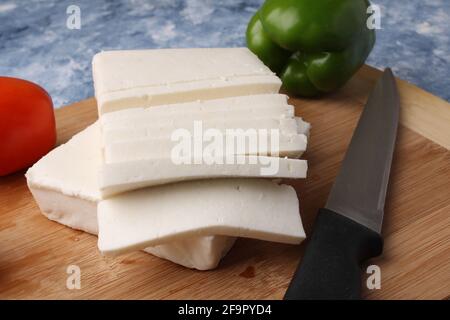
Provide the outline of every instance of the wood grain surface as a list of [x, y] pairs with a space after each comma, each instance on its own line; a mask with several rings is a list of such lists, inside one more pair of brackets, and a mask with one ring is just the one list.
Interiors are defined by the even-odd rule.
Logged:
[[[194, 271], [141, 252], [136, 252], [115, 258], [105, 258], [98, 252], [95, 237], [48, 220], [42, 215], [27, 188], [23, 172], [0, 178], [0, 298], [5, 299], [198, 299], [281, 299], [300, 258], [305, 245], [293, 246], [246, 239], [240, 239], [215, 271]], [[364, 290], [364, 297], [371, 299], [447, 299], [450, 295], [450, 151], [450, 104], [407, 83], [399, 80], [402, 103], [401, 122], [388, 193], [383, 230], [385, 249], [382, 256], [369, 262], [381, 266], [381, 290]], [[296, 114], [311, 122], [313, 127], [309, 148], [304, 157], [309, 161], [308, 179], [301, 181], [287, 181], [296, 187], [301, 204], [301, 213], [308, 235], [318, 208], [323, 206], [342, 159], [367, 96], [380, 72], [366, 66], [339, 92], [316, 100], [290, 99], [296, 107]], [[62, 143], [97, 119], [95, 99], [88, 99], [56, 111], [58, 135], [58, 143]], [[81, 269], [81, 290], [66, 289], [67, 270], [68, 265], [78, 265]]]

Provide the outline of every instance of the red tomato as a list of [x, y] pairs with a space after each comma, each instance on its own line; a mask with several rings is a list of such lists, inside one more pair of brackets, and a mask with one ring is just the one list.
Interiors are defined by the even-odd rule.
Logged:
[[6, 175], [27, 167], [31, 165], [51, 150], [55, 144], [56, 140], [56, 132], [53, 105], [51, 98], [47, 92], [39, 86], [31, 82], [21, 79], [6, 77], [0, 77], [0, 176]]

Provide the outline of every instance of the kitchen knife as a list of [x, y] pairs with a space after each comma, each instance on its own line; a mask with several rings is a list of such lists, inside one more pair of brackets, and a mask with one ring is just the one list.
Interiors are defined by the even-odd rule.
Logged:
[[383, 242], [380, 235], [384, 211], [384, 205], [395, 143], [399, 116], [399, 98], [394, 77], [390, 69], [386, 69], [368, 99], [352, 138], [339, 173], [332, 188], [324, 209], [320, 209], [314, 225], [312, 234], [301, 262], [289, 286], [284, 298], [288, 300], [299, 299], [361, 299], [361, 262], [382, 253]]

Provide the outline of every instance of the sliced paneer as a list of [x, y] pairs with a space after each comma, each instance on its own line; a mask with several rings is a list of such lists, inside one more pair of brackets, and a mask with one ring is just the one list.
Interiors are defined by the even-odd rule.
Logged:
[[[122, 129], [118, 130], [111, 130], [103, 133], [105, 162], [122, 162], [136, 160], [151, 159], [163, 157], [169, 157], [172, 149], [176, 144], [176, 141], [168, 141], [170, 136], [156, 137], [148, 137], [147, 132], [143, 129], [138, 130], [134, 129], [127, 130]], [[296, 134], [282, 135], [279, 138], [279, 156], [286, 156], [292, 158], [299, 158], [303, 153], [306, 150], [310, 127], [310, 123], [304, 122], [300, 117], [294, 117], [297, 125]], [[244, 155], [276, 155], [271, 153], [271, 144], [269, 140], [267, 144], [259, 145], [256, 153], [247, 144]], [[240, 139], [249, 139], [249, 135], [245, 132], [241, 135], [237, 134], [231, 137], [224, 132], [224, 139], [235, 139], [236, 141]], [[210, 141], [203, 141], [203, 147], [207, 146]], [[106, 114], [105, 116], [112, 115], [119, 112]], [[240, 154], [236, 151], [234, 154]]]
[[[188, 180], [238, 177], [305, 178], [307, 169], [306, 161], [281, 158], [279, 156], [299, 157], [306, 149], [307, 139], [304, 133], [310, 129], [302, 120], [294, 117], [286, 118], [286, 114], [281, 113], [275, 118], [232, 117], [233, 111], [229, 117], [212, 117], [210, 113], [204, 116], [200, 123], [182, 118], [168, 119], [155, 117], [155, 122], [150, 124], [140, 122], [141, 116], [150, 109], [131, 109], [115, 112], [123, 115], [126, 120], [122, 121], [118, 118], [113, 119], [105, 115], [108, 120], [103, 120], [104, 162], [99, 174], [100, 188], [103, 196], [106, 197], [140, 188]], [[232, 99], [236, 105], [248, 106], [250, 100], [262, 100], [254, 96], [249, 98], [236, 97]], [[286, 106], [286, 98], [276, 95], [266, 100], [274, 102], [274, 106]], [[227, 105], [222, 99], [202, 103], [214, 107]], [[220, 135], [206, 140], [204, 134], [211, 129]], [[176, 157], [182, 153], [188, 158], [180, 161]], [[182, 139], [176, 139], [176, 133], [183, 133]], [[183, 109], [179, 104], [171, 108]], [[273, 130], [277, 131], [275, 135], [271, 135]], [[127, 117], [128, 112], [134, 115]], [[259, 135], [262, 131], [267, 135]], [[164, 114], [162, 108], [159, 113]], [[196, 105], [191, 103], [192, 108]]]
[[[100, 123], [95, 123], [76, 135], [68, 142], [54, 149], [32, 166], [26, 173], [27, 183], [42, 213], [49, 219], [72, 228], [94, 234], [98, 234], [97, 211], [97, 204], [101, 199], [97, 176], [97, 171], [102, 162], [100, 138]], [[201, 270], [207, 270], [215, 268], [223, 257], [233, 245], [235, 238], [228, 236], [213, 236], [195, 236], [184, 238], [179, 241], [163, 244], [153, 247], [145, 248], [144, 251], [186, 267]]]
[[96, 97], [100, 114], [128, 108], [144, 107], [200, 100], [207, 100], [227, 97], [278, 92], [281, 86], [281, 80], [267, 67], [247, 48], [197, 48], [195, 49], [167, 49], [149, 50], [107, 51], [96, 54], [93, 59], [93, 77]]
[[122, 110], [102, 115], [100, 119], [103, 128], [107, 128], [113, 126], [118, 123], [122, 124], [127, 124], [144, 123], [151, 124], [158, 120], [166, 121], [168, 119], [187, 119], [191, 121], [201, 119], [224, 118], [232, 117], [235, 118], [246, 118], [255, 117], [278, 118], [283, 117], [290, 118], [294, 117], [294, 106], [288, 104], [288, 96], [281, 94], [261, 94], [209, 100], [201, 100], [193, 102], [181, 103], [166, 105], [162, 105], [145, 108], [135, 108]]
[[[204, 179], [221, 178], [244, 177], [255, 178], [259, 177], [272, 178], [288, 178], [293, 179], [306, 178], [307, 168], [307, 162], [304, 160], [262, 156], [242, 156], [239, 155], [230, 157], [231, 161], [227, 163], [227, 157], [222, 158], [222, 163], [216, 163], [217, 159], [213, 159], [212, 163], [208, 163], [203, 159], [193, 159], [193, 162], [189, 164], [173, 162], [175, 158], [150, 159], [128, 162], [111, 163], [103, 165], [100, 171], [99, 178], [100, 187], [103, 197], [109, 197], [123, 192], [151, 186], [154, 186], [183, 181]], [[199, 164], [195, 163], [197, 160]]]
[[101, 117], [104, 145], [119, 141], [128, 141], [141, 138], [165, 138], [169, 139], [175, 130], [183, 128], [194, 132], [194, 123], [200, 121], [203, 130], [214, 129], [224, 131], [228, 129], [268, 129], [279, 129], [281, 134], [290, 135], [298, 133], [299, 122], [294, 118], [294, 107], [287, 104], [287, 96], [278, 94], [256, 95], [177, 104], [147, 108], [141, 108], [129, 109], [106, 114]]
[[227, 235], [294, 244], [300, 243], [305, 237], [299, 213], [299, 206], [295, 189], [286, 185], [277, 185], [271, 181], [259, 179], [218, 179], [174, 184], [161, 187], [138, 190], [100, 201], [98, 205], [99, 238], [98, 247], [103, 254], [113, 255], [180, 240], [189, 236]]
[[[162, 138], [140, 138], [132, 140], [123, 141], [107, 144], [104, 149], [105, 162], [109, 163], [113, 159], [114, 163], [149, 159], [164, 158], [169, 158], [173, 149], [178, 142]], [[286, 156], [292, 158], [299, 158], [307, 148], [307, 137], [303, 134], [296, 134], [287, 136], [283, 135], [279, 137], [277, 150], [276, 153], [272, 153], [272, 147], [269, 138], [267, 143], [257, 148], [252, 148], [247, 144], [243, 151], [235, 149], [227, 153], [237, 155], [255, 155]], [[249, 136], [244, 134], [231, 136], [224, 134], [224, 140], [232, 139], [236, 140], [249, 139]], [[204, 141], [202, 145], [203, 149], [207, 148], [210, 142]]]
[[[102, 162], [102, 154], [100, 140], [100, 123], [95, 123], [75, 136], [67, 143], [56, 148], [40, 160], [28, 170], [26, 174], [28, 186], [43, 214], [49, 219], [78, 230], [82, 230], [94, 234], [98, 233], [97, 203], [102, 199], [96, 173]], [[233, 245], [235, 238], [227, 235], [217, 235], [203, 236], [194, 234], [190, 237], [182, 238], [178, 241], [166, 242], [150, 247], [145, 247], [145, 251], [189, 268], [204, 270], [212, 269], [216, 267], [221, 259]], [[204, 189], [198, 189], [197, 182], [193, 182], [196, 189], [196, 194], [200, 199], [204, 198], [208, 201], [220, 203], [223, 198], [223, 194], [209, 195], [210, 189], [215, 183], [223, 184], [212, 179]], [[253, 180], [237, 181], [229, 187], [228, 192], [240, 189], [240, 195], [244, 195], [249, 191], [253, 195], [256, 191], [246, 190], [250, 188], [259, 188], [245, 183]], [[173, 210], [182, 211], [186, 206], [180, 201], [178, 209], [172, 198], [166, 197], [166, 205], [171, 204]], [[238, 202], [243, 207], [252, 204], [246, 202], [244, 196]], [[268, 181], [261, 181], [262, 183], [276, 186], [274, 182]], [[218, 210], [223, 213], [222, 209], [214, 207], [211, 212]], [[208, 193], [208, 197], [203, 197], [203, 192]], [[248, 202], [254, 202], [253, 198], [249, 197]], [[154, 187], [151, 189], [157, 191], [160, 187]], [[286, 191], [290, 193], [289, 188], [283, 187]], [[189, 182], [185, 184], [189, 190]], [[162, 187], [167, 190], [169, 185]]]
[[182, 127], [190, 124], [196, 121], [201, 121], [205, 123], [221, 123], [226, 124], [235, 121], [243, 123], [247, 125], [250, 120], [254, 121], [273, 120], [290, 120], [294, 119], [293, 112], [289, 106], [287, 106], [278, 110], [270, 110], [266, 113], [246, 112], [233, 112], [229, 111], [210, 113], [203, 113], [183, 114], [170, 116], [167, 114], [159, 116], [151, 116], [144, 114], [141, 116], [133, 118], [125, 118], [119, 121], [109, 122], [102, 121], [102, 127], [105, 131], [120, 128], [128, 128], [133, 127], [137, 128], [158, 127], [165, 127], [169, 128], [174, 127]]
[[[224, 150], [224, 154], [287, 156], [291, 158], [299, 158], [306, 149], [310, 126], [300, 118], [294, 116], [293, 106], [287, 105], [286, 96], [280, 95], [262, 95], [258, 96], [239, 97], [231, 99], [220, 99], [199, 103], [206, 114], [198, 113], [198, 118], [193, 118], [191, 113], [184, 114], [180, 117], [175, 117], [175, 111], [190, 110], [184, 106], [199, 107], [198, 103], [179, 104], [143, 109], [128, 109], [103, 115], [101, 121], [103, 125], [103, 139], [105, 162], [110, 163], [169, 157], [172, 150], [178, 142], [171, 140], [171, 135], [177, 129], [183, 128], [190, 131], [194, 136], [194, 119], [206, 119], [206, 124], [202, 121], [201, 126], [203, 131], [213, 128], [221, 131], [224, 140], [246, 141], [245, 150], [231, 150]], [[229, 105], [224, 100], [234, 101], [233, 107], [237, 105], [245, 109], [249, 106], [249, 102], [263, 103], [269, 101], [273, 112], [265, 118], [256, 115], [251, 122], [246, 121], [252, 116], [239, 109], [228, 112], [214, 112], [217, 106], [221, 107]], [[251, 148], [248, 141], [257, 139], [254, 129], [266, 129], [268, 135], [265, 143], [259, 144]], [[277, 137], [278, 148], [272, 148], [270, 129], [279, 129], [281, 135]], [[206, 147], [211, 143], [211, 139], [203, 138], [202, 147]], [[227, 129], [240, 129], [227, 134]], [[288, 113], [283, 112], [288, 106]], [[240, 111], [240, 118], [235, 115]], [[115, 117], [120, 113], [122, 117]], [[259, 99], [263, 96], [268, 99]], [[262, 107], [258, 105], [255, 110]], [[274, 149], [279, 149], [274, 154]], [[153, 108], [156, 112], [150, 112]], [[166, 107], [167, 113], [163, 112]], [[143, 122], [148, 124], [143, 126]]]
[[183, 129], [189, 131], [190, 135], [195, 135], [195, 125], [201, 131], [205, 131], [209, 129], [213, 129], [218, 130], [223, 133], [227, 130], [268, 130], [269, 134], [272, 129], [278, 130], [279, 134], [287, 136], [298, 134], [298, 122], [293, 118], [272, 119], [268, 118], [255, 118], [250, 121], [247, 119], [218, 119], [195, 121], [184, 121], [181, 119], [164, 122], [156, 122], [152, 125], [141, 126], [136, 124], [124, 126], [118, 125], [112, 128], [106, 128], [103, 130], [104, 144], [106, 146], [111, 143], [142, 138], [166, 138], [169, 143], [172, 135], [177, 130]]

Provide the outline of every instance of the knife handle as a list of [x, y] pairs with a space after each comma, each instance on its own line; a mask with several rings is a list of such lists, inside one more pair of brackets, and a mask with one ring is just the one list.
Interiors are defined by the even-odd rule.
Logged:
[[361, 299], [361, 262], [381, 254], [383, 246], [383, 240], [379, 234], [370, 229], [328, 209], [320, 209], [314, 225], [313, 231], [305, 252], [286, 293], [284, 299], [288, 300], [327, 299]]

